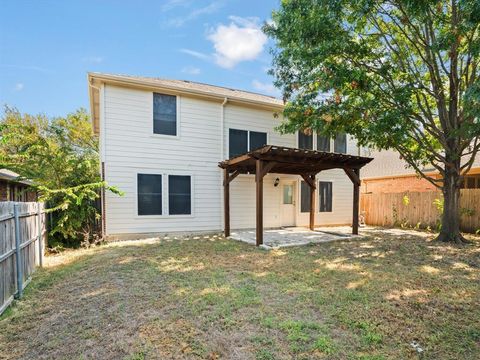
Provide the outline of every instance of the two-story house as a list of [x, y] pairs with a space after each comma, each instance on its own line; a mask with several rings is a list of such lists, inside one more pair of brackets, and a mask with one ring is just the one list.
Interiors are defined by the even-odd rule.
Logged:
[[[354, 139], [340, 134], [334, 139], [302, 133], [282, 135], [275, 130], [282, 120], [283, 101], [266, 95], [187, 81], [94, 73], [88, 73], [88, 82], [93, 126], [100, 139], [100, 151], [103, 179], [125, 192], [124, 197], [108, 193], [103, 196], [103, 226], [107, 238], [138, 237], [156, 233], [217, 231], [223, 229], [223, 174], [217, 163], [267, 144], [359, 155], [359, 151]], [[264, 227], [305, 226], [309, 224], [309, 189], [300, 176], [269, 174], [264, 179]], [[350, 225], [352, 221], [352, 183], [340, 168], [321, 172], [316, 178], [318, 193], [315, 211], [315, 225]], [[255, 178], [251, 175], [241, 175], [232, 183], [230, 199], [231, 229], [255, 228]]]

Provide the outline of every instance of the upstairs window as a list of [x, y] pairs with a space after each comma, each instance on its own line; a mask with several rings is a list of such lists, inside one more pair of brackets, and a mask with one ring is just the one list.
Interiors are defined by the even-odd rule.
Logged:
[[313, 150], [313, 134], [307, 135], [309, 134], [305, 134], [303, 131], [299, 131], [298, 134], [298, 148], [303, 149]]
[[229, 129], [229, 158], [237, 156], [262, 147], [267, 144], [267, 133], [263, 132], [259, 132], [243, 130], [233, 129]]
[[146, 174], [137, 174], [137, 187], [138, 215], [162, 215], [162, 175]]
[[176, 136], [177, 134], [177, 101], [176, 96], [154, 93], [153, 96], [153, 125], [154, 133], [158, 134]]
[[347, 143], [346, 134], [344, 133], [340, 133], [335, 137], [334, 144], [334, 152], [337, 153], [341, 153], [346, 154], [347, 152]]
[[317, 135], [317, 150], [319, 151], [330, 152], [330, 137], [323, 136], [321, 135]]
[[319, 184], [319, 211], [322, 212], [332, 212], [332, 182], [328, 182], [320, 181]]
[[266, 145], [267, 143], [267, 134], [262, 132], [258, 132], [250, 131], [249, 134], [249, 151], [251, 151], [262, 147]]

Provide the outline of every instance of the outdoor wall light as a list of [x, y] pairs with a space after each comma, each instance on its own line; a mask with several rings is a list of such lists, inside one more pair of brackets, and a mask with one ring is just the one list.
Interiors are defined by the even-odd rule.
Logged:
[[279, 185], [279, 181], [280, 181], [278, 177], [277, 177], [274, 182], [274, 187], [277, 187]]

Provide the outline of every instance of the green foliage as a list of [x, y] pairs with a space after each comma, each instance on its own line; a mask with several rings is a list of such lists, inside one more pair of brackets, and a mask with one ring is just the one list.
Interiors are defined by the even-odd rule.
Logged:
[[33, 187], [38, 190], [40, 200], [46, 202], [49, 210], [52, 214], [49, 226], [50, 244], [59, 243], [73, 245], [81, 243], [88, 244], [96, 239], [95, 229], [99, 216], [95, 203], [102, 188], [120, 194], [116, 188], [107, 186], [100, 177], [98, 150], [98, 140], [93, 132], [89, 117], [85, 110], [81, 109], [64, 117], [49, 119], [43, 115], [21, 114], [17, 109], [6, 107], [0, 122], [0, 168], [8, 168], [20, 174], [33, 182]]
[[[394, 149], [421, 176], [450, 194], [459, 188], [461, 175], [469, 170], [480, 148], [480, 82], [478, 77], [480, 62], [480, 2], [476, 0], [428, 0], [422, 1], [400, 0], [284, 0], [272, 16], [272, 22], [264, 26], [264, 31], [275, 40], [274, 66], [270, 73], [275, 76], [275, 85], [282, 89], [286, 105], [280, 131], [285, 133], [314, 130], [321, 134], [333, 136], [337, 133], [345, 132], [355, 136], [360, 145], [381, 149]], [[422, 172], [426, 164], [441, 173], [440, 180]], [[452, 206], [445, 206], [451, 214], [444, 214], [443, 220], [448, 222], [459, 215]], [[452, 234], [446, 238], [455, 239], [459, 229], [447, 228]], [[442, 186], [448, 183], [456, 186]]]

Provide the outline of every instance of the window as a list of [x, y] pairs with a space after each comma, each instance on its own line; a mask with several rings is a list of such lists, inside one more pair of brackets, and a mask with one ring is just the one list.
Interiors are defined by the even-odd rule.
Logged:
[[229, 157], [231, 158], [248, 152], [248, 131], [243, 130], [229, 129]]
[[302, 149], [306, 149], [313, 150], [313, 136], [311, 133], [310, 135], [306, 134], [302, 131], [299, 131], [298, 134], [298, 148]]
[[162, 215], [162, 175], [138, 174], [137, 179], [138, 210], [138, 215]]
[[231, 158], [259, 148], [267, 144], [267, 133], [243, 130], [229, 129], [229, 158]]
[[344, 133], [340, 133], [335, 137], [334, 144], [334, 152], [339, 153], [346, 153], [347, 151], [347, 147], [346, 134]]
[[319, 184], [319, 211], [322, 212], [332, 212], [332, 182], [328, 182], [320, 181]]
[[267, 143], [267, 134], [262, 132], [258, 132], [250, 131], [249, 134], [249, 138], [250, 142], [249, 151], [251, 151], [262, 147], [266, 145]]
[[301, 212], [310, 212], [310, 205], [311, 201], [310, 195], [311, 191], [310, 187], [305, 181], [301, 181]]
[[169, 201], [169, 215], [191, 215], [191, 177], [187, 176], [169, 175], [168, 179]]
[[283, 185], [283, 204], [293, 204], [293, 185], [289, 185]]
[[330, 137], [323, 136], [321, 135], [317, 135], [317, 150], [320, 151], [330, 152]]
[[153, 93], [153, 125], [155, 134], [159, 134], [177, 136], [177, 117], [176, 100], [176, 96]]

